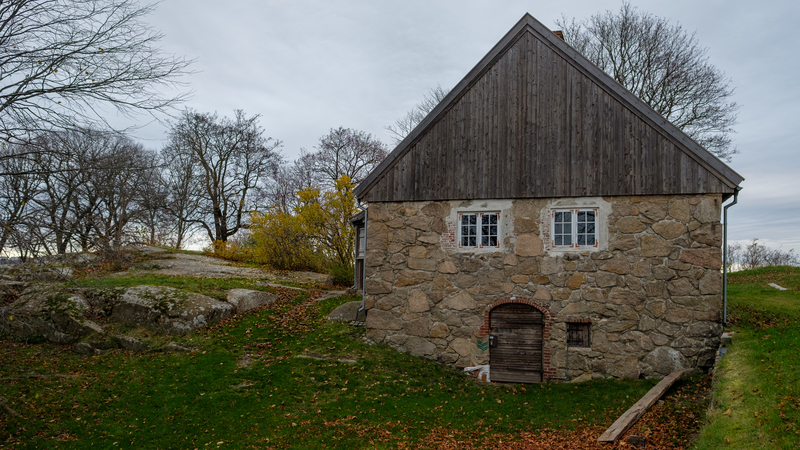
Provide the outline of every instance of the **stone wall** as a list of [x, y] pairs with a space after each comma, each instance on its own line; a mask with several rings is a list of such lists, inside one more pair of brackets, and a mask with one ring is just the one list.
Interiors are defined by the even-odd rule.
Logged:
[[[376, 342], [459, 367], [489, 363], [488, 316], [492, 306], [511, 301], [532, 304], [546, 313], [549, 338], [545, 340], [545, 376], [565, 376], [566, 322], [591, 322], [591, 348], [569, 347], [570, 378], [579, 378], [660, 376], [680, 368], [711, 367], [721, 332], [721, 195], [699, 196], [673, 196], [388, 203], [374, 203], [369, 206], [366, 249], [367, 335]], [[589, 250], [563, 250], [551, 248], [549, 236], [552, 208], [591, 207], [598, 210], [599, 246]], [[500, 248], [459, 250], [456, 227], [459, 212], [500, 212]]]

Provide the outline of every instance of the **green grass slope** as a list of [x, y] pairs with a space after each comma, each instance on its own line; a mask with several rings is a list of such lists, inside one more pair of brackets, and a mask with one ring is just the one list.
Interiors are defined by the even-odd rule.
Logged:
[[[653, 380], [600, 380], [577, 384], [516, 385], [483, 383], [466, 376], [457, 369], [365, 342], [362, 329], [323, 320], [333, 308], [357, 297], [339, 297], [318, 302], [308, 300], [320, 292], [272, 289], [281, 297], [274, 303], [184, 337], [155, 336], [145, 330], [105, 323], [110, 329], [164, 343], [171, 339], [196, 350], [190, 354], [138, 354], [116, 349], [94, 357], [75, 354], [71, 346], [0, 340], [0, 449], [35, 449], [134, 448], [141, 449], [266, 448], [454, 448], [516, 448], [609, 449], [595, 440], [604, 430], [657, 382]], [[683, 448], [696, 432], [706, 404], [700, 391], [708, 390], [709, 378], [701, 375], [683, 380], [632, 431], [649, 436], [658, 448]], [[106, 288], [144, 284], [165, 285], [223, 298], [227, 288], [252, 286], [252, 280], [179, 277], [143, 274], [80, 280], [84, 287]]]
[[[729, 309], [730, 325], [727, 331], [734, 331], [735, 335], [727, 355], [723, 358], [715, 376], [714, 395], [715, 408], [709, 413], [708, 422], [695, 446], [698, 449], [762, 449], [766, 448], [789, 449], [800, 448], [800, 269], [791, 267], [777, 267], [738, 272], [729, 275]], [[768, 286], [771, 282], [789, 289], [783, 292]]]

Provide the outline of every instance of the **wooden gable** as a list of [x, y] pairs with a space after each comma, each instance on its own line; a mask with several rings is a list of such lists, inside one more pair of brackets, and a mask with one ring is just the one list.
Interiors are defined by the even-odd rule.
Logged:
[[530, 15], [526, 15], [356, 189], [358, 198], [368, 202], [479, 199], [719, 193], [731, 195], [743, 178], [592, 64]]

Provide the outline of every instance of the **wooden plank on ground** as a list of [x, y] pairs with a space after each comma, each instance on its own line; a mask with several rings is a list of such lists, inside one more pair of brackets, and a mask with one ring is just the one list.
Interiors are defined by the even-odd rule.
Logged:
[[598, 439], [599, 442], [615, 443], [629, 428], [635, 424], [638, 420], [651, 406], [657, 402], [660, 398], [686, 371], [676, 371], [668, 375], [649, 391], [635, 404], [614, 422]]

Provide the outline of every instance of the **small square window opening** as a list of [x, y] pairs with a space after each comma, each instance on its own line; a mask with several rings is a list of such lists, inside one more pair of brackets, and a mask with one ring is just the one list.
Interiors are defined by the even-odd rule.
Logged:
[[459, 219], [459, 246], [462, 248], [495, 248], [499, 247], [499, 213], [461, 213]]
[[590, 347], [590, 323], [567, 323], [567, 345], [575, 347]]

